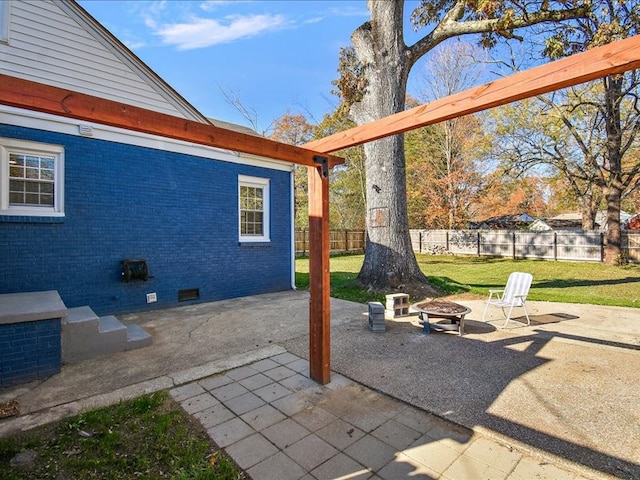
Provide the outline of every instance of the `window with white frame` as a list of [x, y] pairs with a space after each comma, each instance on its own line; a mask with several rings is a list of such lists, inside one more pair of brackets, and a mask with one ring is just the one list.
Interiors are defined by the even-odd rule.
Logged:
[[0, 0], [0, 42], [4, 42], [7, 43], [9, 39], [9, 21], [11, 4], [11, 0]]
[[270, 242], [269, 221], [269, 179], [241, 175], [238, 177], [239, 193], [239, 238], [241, 242]]
[[0, 138], [0, 215], [44, 216], [64, 216], [64, 150], [62, 146], [52, 145], [14, 139]]

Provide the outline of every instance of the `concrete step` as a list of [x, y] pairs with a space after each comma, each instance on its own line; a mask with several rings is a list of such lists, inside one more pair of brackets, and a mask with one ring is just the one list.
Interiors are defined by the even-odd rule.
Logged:
[[149, 346], [152, 344], [152, 339], [151, 335], [147, 332], [140, 326], [136, 324], [130, 324], [126, 325], [127, 331], [127, 337], [126, 350], [132, 350], [138, 348]]
[[101, 355], [130, 350], [150, 345], [152, 340], [150, 335], [137, 325], [124, 325], [113, 315], [99, 317], [87, 306], [68, 309], [68, 316], [62, 323], [62, 363], [72, 363], [86, 360]]

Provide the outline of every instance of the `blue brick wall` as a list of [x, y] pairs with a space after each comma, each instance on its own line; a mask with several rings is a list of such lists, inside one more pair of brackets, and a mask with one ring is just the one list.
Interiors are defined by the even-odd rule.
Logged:
[[[181, 305], [178, 301], [178, 290], [199, 288], [201, 302], [291, 289], [291, 242], [290, 173], [93, 139], [0, 124], [0, 136], [60, 145], [65, 147], [65, 218], [52, 220], [0, 217], [0, 293], [46, 290], [57, 290], [68, 308], [89, 304], [97, 314], [110, 314]], [[242, 246], [238, 240], [238, 174], [270, 178], [271, 210], [271, 242], [265, 245]], [[147, 259], [151, 278], [147, 281], [122, 282], [121, 260]], [[147, 304], [145, 295], [150, 292], [157, 292], [158, 303]]]
[[30, 322], [0, 325], [0, 387], [23, 383], [48, 377], [60, 372], [61, 364], [61, 319], [49, 319]]

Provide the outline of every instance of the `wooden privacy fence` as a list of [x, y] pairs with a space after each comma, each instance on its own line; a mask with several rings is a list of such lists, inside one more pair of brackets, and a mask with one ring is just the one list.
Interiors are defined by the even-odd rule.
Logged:
[[[361, 230], [330, 230], [330, 254], [349, 253], [363, 253], [365, 248], [365, 231]], [[295, 245], [296, 255], [307, 255], [309, 252], [309, 230], [297, 230], [295, 233]]]
[[[605, 237], [603, 233], [597, 232], [548, 231], [540, 232], [503, 230], [410, 230], [413, 250], [420, 253], [441, 254], [466, 254], [470, 255], [559, 260], [588, 261], [602, 262], [604, 258]], [[630, 262], [640, 263], [640, 232], [630, 231], [622, 231], [622, 250]]]

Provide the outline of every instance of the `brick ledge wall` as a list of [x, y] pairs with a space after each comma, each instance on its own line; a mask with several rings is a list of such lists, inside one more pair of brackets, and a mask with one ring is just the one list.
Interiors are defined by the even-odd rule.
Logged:
[[61, 320], [67, 316], [67, 310], [57, 291], [5, 294], [0, 295], [0, 388], [48, 377], [60, 372], [61, 364]]

